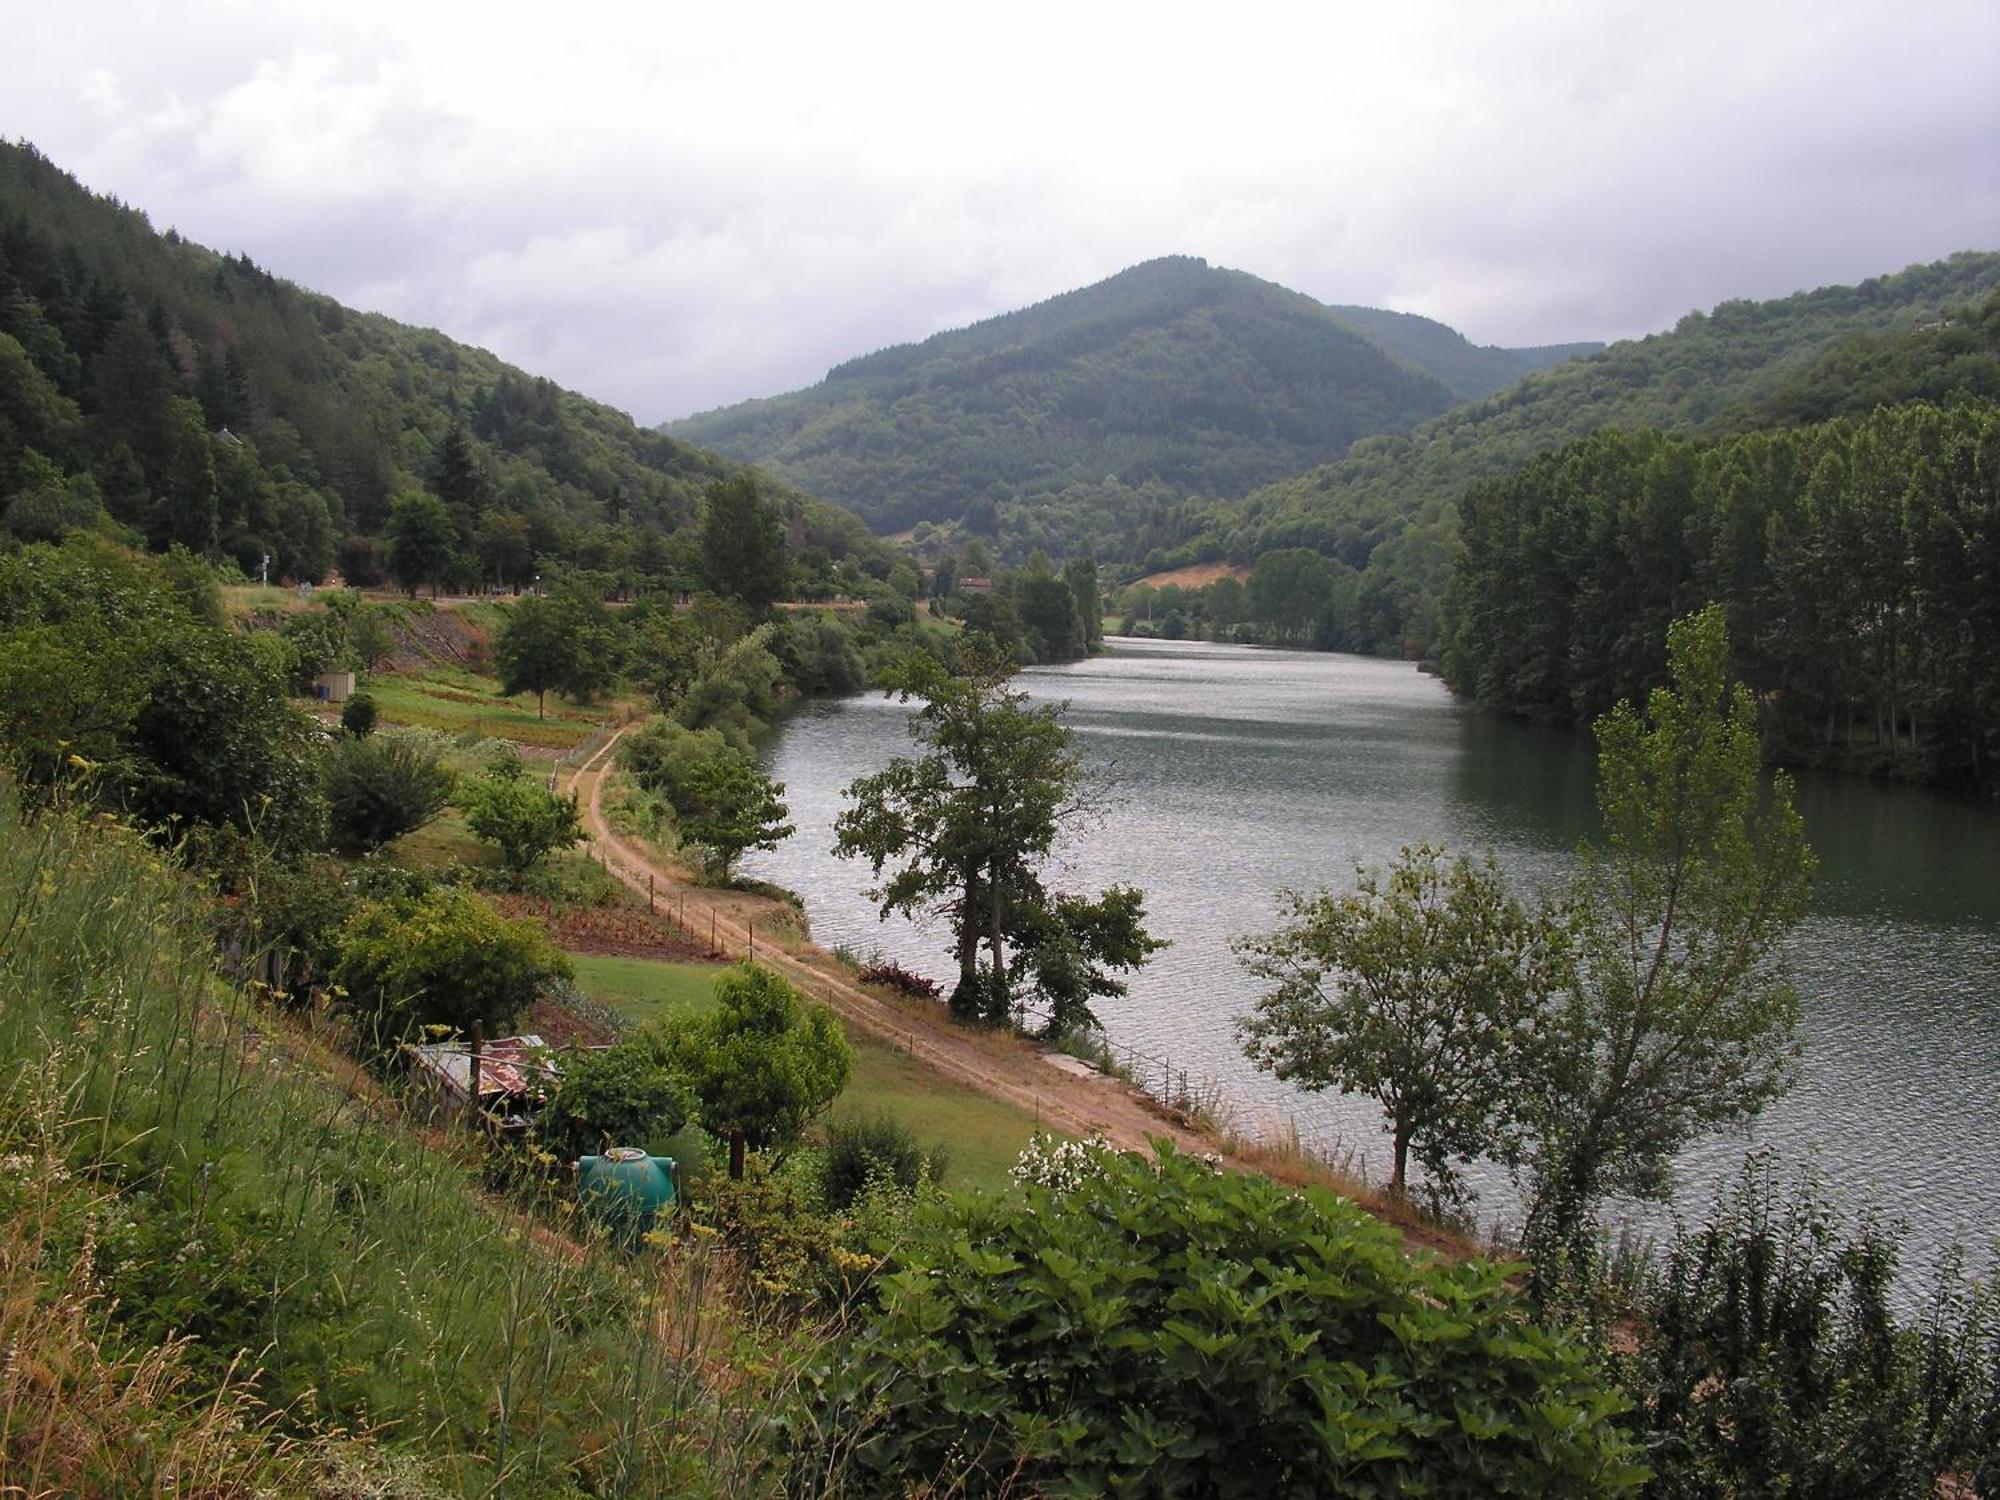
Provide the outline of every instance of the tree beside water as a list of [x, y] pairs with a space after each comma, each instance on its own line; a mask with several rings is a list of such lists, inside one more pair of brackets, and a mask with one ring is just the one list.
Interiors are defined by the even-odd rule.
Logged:
[[1252, 1059], [1309, 1087], [1347, 1086], [1382, 1102], [1396, 1134], [1398, 1188], [1407, 1150], [1447, 1180], [1452, 1160], [1484, 1154], [1511, 1165], [1527, 1187], [1526, 1240], [1545, 1285], [1591, 1269], [1600, 1205], [1612, 1192], [1662, 1200], [1671, 1191], [1673, 1155], [1699, 1136], [1752, 1119], [1791, 1081], [1798, 1005], [1779, 942], [1804, 914], [1813, 861], [1783, 773], [1767, 789], [1760, 774], [1755, 705], [1747, 689], [1726, 679], [1727, 635], [1718, 607], [1677, 622], [1667, 634], [1672, 685], [1654, 690], [1643, 713], [1624, 702], [1598, 724], [1602, 846], [1586, 845], [1576, 878], [1530, 917], [1503, 889], [1496, 872], [1412, 850], [1385, 881], [1366, 875], [1354, 896], [1292, 897], [1289, 927], [1243, 944], [1253, 972], [1275, 984], [1243, 1027]]
[[1125, 993], [1112, 971], [1134, 971], [1162, 944], [1145, 933], [1142, 896], [1131, 887], [1113, 887], [1093, 900], [1050, 890], [1043, 872], [1058, 837], [1091, 816], [1093, 782], [1055, 705], [1030, 705], [998, 669], [955, 676], [929, 657], [912, 655], [888, 682], [900, 698], [920, 700], [909, 730], [924, 752], [854, 782], [836, 826], [836, 854], [869, 860], [877, 877], [892, 871], [873, 894], [883, 913], [942, 915], [954, 929], [958, 978], [949, 1003], [960, 1018], [1005, 1023], [1022, 1003], [1037, 1002], [1047, 1011], [1047, 1029], [1058, 1036], [1095, 1025], [1090, 1000]]

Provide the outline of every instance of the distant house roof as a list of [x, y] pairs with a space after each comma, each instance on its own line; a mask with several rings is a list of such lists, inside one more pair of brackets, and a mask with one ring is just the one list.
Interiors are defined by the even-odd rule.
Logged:
[[959, 591], [981, 593], [991, 592], [993, 586], [991, 578], [974, 576], [975, 577], [961, 577], [955, 582]]
[[[560, 1070], [556, 1060], [539, 1035], [527, 1034], [488, 1041], [481, 1050], [480, 1099], [540, 1097]], [[439, 1083], [449, 1096], [463, 1101], [470, 1091], [471, 1048], [461, 1042], [414, 1046], [409, 1049], [415, 1064]]]

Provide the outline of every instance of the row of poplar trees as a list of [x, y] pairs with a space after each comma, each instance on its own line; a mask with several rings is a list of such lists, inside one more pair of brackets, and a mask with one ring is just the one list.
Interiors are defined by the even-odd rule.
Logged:
[[1778, 760], [1877, 772], [1971, 789], [1992, 789], [2000, 764], [2000, 406], [1975, 402], [1945, 408], [1914, 403], [1879, 408], [1866, 417], [1748, 433], [1704, 444], [1649, 431], [1597, 433], [1469, 493], [1461, 506], [1461, 545], [1448, 598], [1444, 670], [1453, 687], [1492, 707], [1551, 723], [1585, 721], [1663, 681], [1666, 623], [1712, 601], [1726, 607], [1733, 646], [1732, 672], [1758, 693], [1768, 753]]

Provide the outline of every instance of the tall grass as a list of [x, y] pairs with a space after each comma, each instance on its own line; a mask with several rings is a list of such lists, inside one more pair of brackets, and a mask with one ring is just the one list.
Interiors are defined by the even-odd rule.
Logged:
[[[501, 1210], [473, 1187], [471, 1152], [426, 1122], [405, 1119], [388, 1095], [311, 1065], [312, 1047], [286, 1021], [217, 980], [199, 892], [133, 834], [60, 811], [25, 824], [0, 788], [0, 1156], [25, 1169], [0, 1182], [3, 1194], [30, 1180], [66, 1183], [36, 1223], [33, 1256], [11, 1247], [2, 1270], [31, 1265], [36, 1299], [102, 1329], [108, 1368], [172, 1408], [174, 1393], [200, 1392], [265, 1459], [344, 1431], [414, 1454], [437, 1493], [473, 1495], [732, 1493], [753, 1489], [771, 1397], [688, 1350], [713, 1347], [729, 1317], [708, 1271], [688, 1255], [624, 1258], [597, 1245], [562, 1216], [567, 1195], [551, 1192], [527, 1214]], [[77, 1493], [148, 1493], [129, 1473]], [[203, 1428], [192, 1416], [161, 1418], [194, 1442]], [[84, 1266], [89, 1294], [67, 1290]], [[0, 1297], [29, 1295], [10, 1281]]]

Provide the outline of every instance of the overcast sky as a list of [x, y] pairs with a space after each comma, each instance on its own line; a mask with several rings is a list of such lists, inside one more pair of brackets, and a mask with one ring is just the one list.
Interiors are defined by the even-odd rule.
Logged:
[[1428, 313], [1481, 342], [1520, 344], [1642, 335], [1712, 303], [1858, 279], [1966, 248], [2000, 249], [2000, 6], [1989, 0], [1494, 3], [1132, 4], [550, 4], [233, 0], [30, 6], [8, 0], [0, 45], [0, 129], [183, 233], [358, 306], [438, 328], [652, 421], [812, 382], [840, 359], [1020, 306], [1164, 253], [1196, 254], [1323, 298]]

